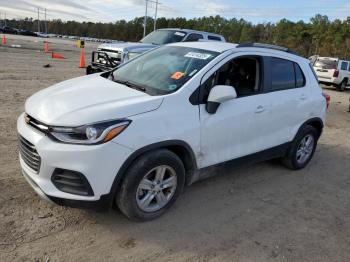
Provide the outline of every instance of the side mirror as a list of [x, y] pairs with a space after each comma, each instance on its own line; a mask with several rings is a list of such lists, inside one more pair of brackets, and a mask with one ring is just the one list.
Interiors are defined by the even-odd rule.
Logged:
[[206, 111], [210, 114], [215, 114], [217, 110], [221, 103], [237, 98], [237, 94], [235, 88], [231, 86], [223, 85], [216, 85], [211, 89], [206, 106]]

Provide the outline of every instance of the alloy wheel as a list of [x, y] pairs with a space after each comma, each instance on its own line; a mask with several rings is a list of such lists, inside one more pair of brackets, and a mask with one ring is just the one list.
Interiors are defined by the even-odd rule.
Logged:
[[298, 147], [296, 154], [296, 159], [299, 164], [303, 164], [309, 160], [313, 152], [314, 147], [315, 145], [314, 140], [315, 142], [314, 136], [310, 134], [308, 134], [302, 139]]
[[166, 165], [162, 165], [154, 168], [146, 174], [140, 182], [136, 192], [136, 198], [137, 204], [140, 209], [145, 212], [155, 212], [159, 210], [168, 204], [174, 195], [177, 187], [177, 176], [175, 170], [171, 167]]

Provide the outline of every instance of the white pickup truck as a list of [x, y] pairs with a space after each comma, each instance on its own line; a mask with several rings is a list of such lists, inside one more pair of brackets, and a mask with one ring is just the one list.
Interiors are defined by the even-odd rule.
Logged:
[[127, 42], [109, 43], [101, 44], [92, 54], [92, 62], [87, 68], [87, 74], [90, 74], [98, 72], [108, 71], [129, 60], [145, 52], [162, 45], [179, 42], [213, 41], [225, 42], [225, 38], [222, 36], [217, 34], [193, 30], [187, 29], [167, 28], [165, 29], [159, 29], [154, 31], [138, 42]]

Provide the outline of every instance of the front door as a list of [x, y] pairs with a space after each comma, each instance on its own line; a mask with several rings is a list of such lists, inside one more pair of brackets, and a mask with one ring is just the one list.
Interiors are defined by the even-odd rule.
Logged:
[[205, 167], [261, 151], [267, 146], [264, 143], [264, 124], [267, 118], [269, 117], [267, 113], [269, 104], [267, 95], [261, 92], [262, 82], [262, 57], [255, 56], [250, 53], [249, 56], [241, 55], [233, 55], [225, 60], [207, 73], [203, 78], [201, 93], [201, 99], [206, 99], [211, 88], [216, 85], [227, 85], [235, 87], [238, 97], [235, 99], [222, 103], [215, 114], [209, 114], [205, 108], [205, 104], [200, 105], [201, 141], [201, 166]]

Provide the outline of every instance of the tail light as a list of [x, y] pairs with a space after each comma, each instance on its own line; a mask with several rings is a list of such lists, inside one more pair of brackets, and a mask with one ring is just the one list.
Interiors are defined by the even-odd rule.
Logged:
[[326, 94], [328, 93], [322, 92], [322, 94], [326, 101], [327, 107], [328, 110], [330, 103], [330, 95]]
[[339, 76], [339, 71], [337, 68], [334, 72], [333, 77], [336, 78]]

